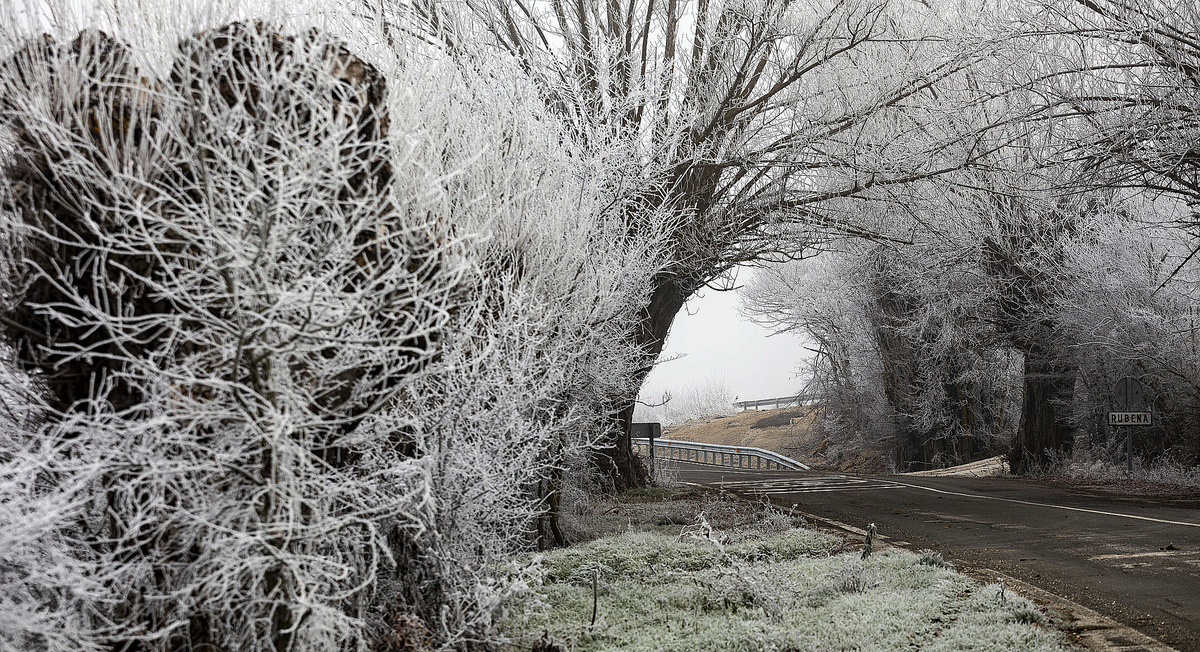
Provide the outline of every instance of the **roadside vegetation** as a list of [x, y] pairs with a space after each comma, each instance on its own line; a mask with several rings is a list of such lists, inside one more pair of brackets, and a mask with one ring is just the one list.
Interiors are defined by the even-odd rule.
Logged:
[[[359, 1], [20, 0], [0, 3], [0, 538], [0, 648], [34, 652], [235, 650], [241, 652], [492, 650], [503, 604], [526, 580], [496, 570], [516, 554], [579, 542], [569, 510], [652, 481], [628, 441], [635, 400], [683, 304], [704, 287], [730, 287], [737, 265], [776, 266], [784, 290], [761, 313], [780, 327], [805, 329], [821, 343], [816, 372], [831, 441], [889, 441], [908, 463], [940, 464], [1007, 446], [1015, 471], [1030, 471], [1077, 444], [1118, 455], [1101, 422], [1115, 377], [1143, 376], [1157, 423], [1138, 439], [1136, 455], [1192, 467], [1200, 458], [1200, 357], [1197, 352], [1200, 69], [1194, 0], [1032, 0], [1007, 4], [904, 0], [656, 0], [551, 2]], [[662, 590], [692, 592], [669, 622], [762, 612], [762, 628], [804, 606], [837, 616], [878, 591], [902, 610], [910, 575], [932, 573], [935, 618], [991, 597], [890, 553], [856, 566], [772, 515], [724, 541], [693, 512], [663, 517], [704, 540], [615, 539], [618, 550], [658, 544], [671, 559], [698, 558], [711, 586], [662, 570]], [[786, 592], [746, 593], [721, 568], [767, 573], [767, 559], [784, 560]], [[576, 590], [569, 551], [542, 586]], [[826, 592], [840, 572], [864, 591]]]
[[1029, 477], [1072, 485], [1087, 485], [1094, 489], [1108, 488], [1113, 493], [1183, 497], [1200, 497], [1200, 466], [1189, 466], [1167, 457], [1148, 460], [1135, 456], [1132, 474], [1128, 472], [1126, 464], [1113, 456], [1088, 448], [1076, 448], [1070, 455], [1053, 457], [1045, 466], [1030, 470]]
[[[608, 519], [607, 534], [586, 543], [523, 559], [515, 565], [530, 589], [507, 601], [500, 629], [510, 642], [504, 649], [567, 650], [684, 651], [889, 650], [1009, 650], [1027, 652], [1070, 649], [1037, 606], [997, 585], [982, 585], [948, 567], [936, 553], [915, 554], [891, 547], [867, 556], [839, 537], [808, 528], [801, 519], [777, 509], [711, 495], [689, 496], [663, 489], [658, 499], [619, 498], [602, 501], [574, 518], [589, 519], [595, 535], [604, 524], [594, 516], [620, 512], [622, 519]], [[690, 511], [687, 524], [677, 524]]]

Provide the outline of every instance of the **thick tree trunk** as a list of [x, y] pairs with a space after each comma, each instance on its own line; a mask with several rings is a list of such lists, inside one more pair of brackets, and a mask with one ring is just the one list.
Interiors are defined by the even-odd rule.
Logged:
[[597, 452], [596, 461], [601, 471], [606, 474], [612, 484], [612, 489], [618, 493], [630, 489], [647, 486], [650, 481], [648, 471], [643, 463], [632, 451], [630, 431], [635, 404], [633, 400], [628, 400], [615, 416], [617, 422], [615, 440]]
[[1048, 257], [1041, 234], [1049, 227], [1065, 230], [1073, 229], [1063, 215], [1050, 214], [1030, 217], [1019, 209], [1009, 215], [1015, 228], [1002, 239], [983, 238], [985, 264], [999, 283], [996, 301], [998, 331], [1008, 336], [1013, 345], [1024, 354], [1023, 402], [1020, 422], [1008, 454], [1011, 472], [1021, 474], [1049, 461], [1053, 451], [1067, 451], [1074, 442], [1067, 417], [1073, 396], [1074, 372], [1073, 367], [1054, 351], [1055, 329], [1052, 314], [1052, 291], [1047, 269], [1053, 269], [1058, 259]]
[[1068, 451], [1073, 443], [1073, 436], [1070, 425], [1064, 410], [1071, 402], [1074, 386], [1074, 376], [1071, 369], [1043, 351], [1036, 350], [1026, 353], [1024, 367], [1024, 397], [1020, 424], [1009, 454], [1010, 469], [1014, 473], [1023, 473], [1048, 462], [1052, 451]]
[[[645, 351], [649, 360], [654, 361], [663, 350], [666, 338], [676, 316], [696, 288], [684, 284], [676, 275], [664, 274], [656, 278], [650, 301], [633, 330], [634, 344]], [[623, 491], [633, 488], [647, 486], [650, 480], [647, 469], [632, 451], [630, 431], [637, 395], [624, 398], [614, 417], [617, 423], [617, 435], [610, 444], [597, 451], [595, 460], [600, 470], [608, 476], [615, 491]], [[653, 366], [648, 365], [636, 373], [634, 386], [640, 388]]]
[[894, 430], [894, 451], [901, 465], [908, 467], [915, 462], [919, 464], [918, 470], [926, 467], [931, 455], [927, 450], [929, 443], [927, 433], [918, 431], [911, 416], [917, 384], [916, 375], [920, 353], [911, 338], [902, 334], [902, 328], [909, 322], [916, 307], [915, 298], [901, 292], [892, 281], [887, 260], [879, 257], [874, 263], [871, 276], [874, 307], [866, 314], [873, 328], [872, 334], [880, 356], [880, 379], [884, 396], [891, 411]]
[[552, 472], [550, 477], [538, 481], [537, 486], [538, 499], [543, 511], [536, 518], [537, 545], [539, 552], [569, 545], [561, 527], [559, 519], [561, 512], [561, 496], [560, 489], [562, 481], [561, 464], [556, 471]]

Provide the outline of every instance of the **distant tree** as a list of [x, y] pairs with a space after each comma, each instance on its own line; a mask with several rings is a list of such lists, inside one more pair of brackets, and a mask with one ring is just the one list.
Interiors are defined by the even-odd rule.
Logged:
[[658, 397], [650, 396], [648, 401], [639, 402], [634, 417], [637, 422], [659, 422], [665, 425], [679, 424], [694, 419], [731, 415], [738, 409], [734, 406], [736, 395], [723, 379], [710, 378], [703, 382], [680, 387], [671, 388]]
[[892, 442], [895, 435], [895, 414], [889, 407], [883, 386], [879, 351], [873, 336], [868, 313], [871, 309], [863, 250], [870, 248], [865, 242], [838, 252], [825, 252], [817, 256], [761, 269], [742, 290], [743, 312], [755, 322], [777, 332], [793, 332], [814, 343], [813, 358], [805, 370], [809, 375], [805, 391], [817, 405], [819, 417], [815, 425], [834, 446]]
[[860, 244], [761, 272], [744, 291], [747, 311], [760, 323], [776, 329], [805, 331], [818, 344], [811, 383], [826, 415], [822, 427], [835, 442], [858, 440], [891, 448], [898, 468], [950, 465], [1005, 451], [1020, 407], [1013, 395], [1012, 355], [996, 336], [988, 292], [981, 269], [980, 224], [972, 214], [933, 205], [910, 205], [933, 230], [922, 232], [912, 244]]

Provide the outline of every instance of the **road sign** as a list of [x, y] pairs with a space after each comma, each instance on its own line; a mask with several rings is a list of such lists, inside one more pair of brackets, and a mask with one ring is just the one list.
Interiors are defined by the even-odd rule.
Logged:
[[1128, 412], [1115, 412], [1108, 412], [1108, 424], [1111, 426], [1147, 426], [1152, 425], [1152, 413], [1148, 411]]
[[1143, 386], [1136, 378], [1126, 377], [1119, 380], [1115, 385], [1114, 396], [1117, 410], [1141, 411], [1147, 407]]
[[631, 438], [642, 438], [655, 439], [661, 437], [661, 423], [632, 423], [630, 426], [631, 434]]
[[1118, 411], [1109, 412], [1108, 424], [1112, 426], [1126, 426], [1126, 449], [1127, 475], [1132, 476], [1133, 468], [1132, 435], [1132, 426], [1147, 426], [1152, 425], [1152, 413], [1147, 411], [1148, 405], [1142, 384], [1137, 379], [1130, 377], [1124, 377], [1117, 382], [1114, 389], [1114, 401]]
[[649, 451], [650, 473], [653, 480], [655, 472], [655, 438], [661, 438], [661, 423], [655, 422], [647, 423], [630, 423], [630, 430], [631, 438], [644, 438], [648, 439], [649, 443], [648, 447]]

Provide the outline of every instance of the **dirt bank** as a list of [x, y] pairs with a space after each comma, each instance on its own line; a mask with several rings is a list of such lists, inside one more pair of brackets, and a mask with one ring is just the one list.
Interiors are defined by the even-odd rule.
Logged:
[[736, 446], [754, 446], [782, 454], [816, 468], [868, 474], [887, 473], [889, 454], [885, 449], [860, 443], [854, 447], [833, 445], [812, 428], [817, 416], [817, 407], [792, 407], [773, 410], [748, 410], [729, 416], [702, 418], [664, 428], [662, 437], [669, 439]]

